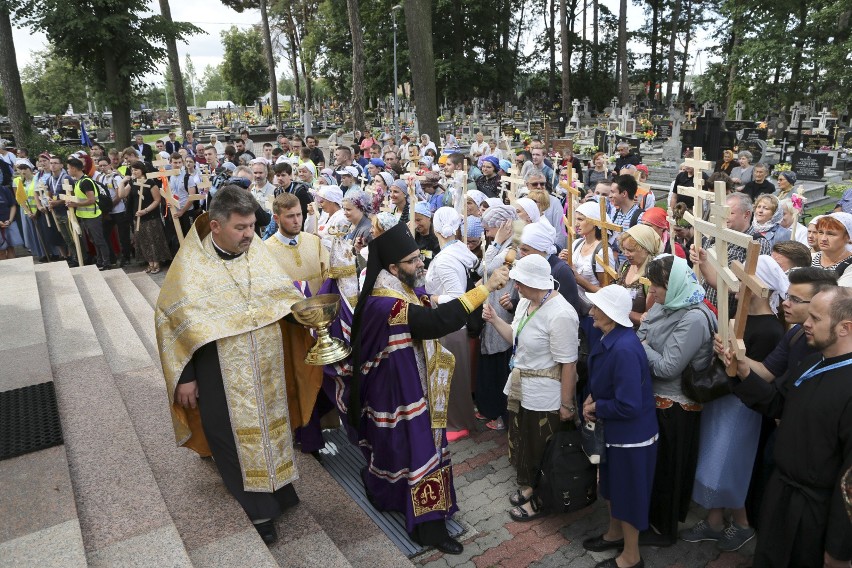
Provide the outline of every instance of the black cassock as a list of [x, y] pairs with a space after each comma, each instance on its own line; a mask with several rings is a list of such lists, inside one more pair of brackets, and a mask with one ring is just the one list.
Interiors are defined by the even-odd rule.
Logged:
[[822, 355], [818, 353], [804, 359], [796, 370], [782, 384], [766, 382], [753, 373], [734, 388], [735, 394], [749, 407], [771, 418], [780, 418], [775, 447], [776, 466], [765, 492], [761, 509], [758, 539], [753, 564], [755, 568], [788, 566], [797, 568], [822, 567], [824, 551], [839, 560], [852, 560], [852, 524], [845, 511], [840, 485], [842, 475], [852, 464], [852, 364], [816, 375], [795, 386], [796, 379], [820, 361], [817, 369], [852, 358], [850, 354], [821, 361]]

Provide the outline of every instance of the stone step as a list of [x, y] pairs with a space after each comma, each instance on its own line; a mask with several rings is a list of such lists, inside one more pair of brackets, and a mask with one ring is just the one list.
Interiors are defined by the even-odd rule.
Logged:
[[[99, 297], [82, 298], [68, 267], [65, 263], [40, 264], [35, 268], [51, 365], [56, 386], [58, 403], [83, 541], [89, 566], [111, 566], [126, 565], [191, 567], [192, 563], [165, 504], [99, 340], [103, 340], [109, 352], [120, 352], [124, 338], [119, 335], [100, 338], [87, 314], [86, 305], [96, 306], [104, 299]], [[136, 361], [144, 350], [130, 347], [127, 353], [129, 359]]]
[[[7, 490], [0, 492], [0, 566], [86, 567], [87, 563], [69, 470], [65, 446], [60, 445], [0, 461], [0, 478]], [[0, 380], [0, 392], [16, 389], [53, 381], [38, 289], [32, 257], [0, 261], [0, 289], [10, 292], [0, 297], [0, 358], [3, 364]]]
[[117, 384], [127, 406], [147, 459], [173, 521], [195, 566], [230, 566], [246, 563], [256, 566], [273, 568], [278, 565], [241, 508], [226, 490], [212, 460], [200, 458], [195, 452], [176, 446], [168, 404], [168, 400], [159, 361], [154, 330], [154, 311], [127, 275], [121, 270], [100, 272], [92, 267], [73, 270], [82, 297], [101, 298], [99, 302], [86, 302], [98, 337], [118, 337], [122, 340], [114, 347], [107, 338], [104, 350]]
[[142, 295], [152, 308], [155, 307], [160, 290], [160, 288], [154, 280], [144, 272], [139, 272], [128, 275], [130, 279], [139, 290]]

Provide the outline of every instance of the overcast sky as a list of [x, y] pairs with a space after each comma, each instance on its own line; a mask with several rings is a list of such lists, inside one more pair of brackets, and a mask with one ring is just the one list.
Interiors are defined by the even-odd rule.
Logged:
[[[207, 32], [192, 37], [189, 45], [182, 43], [177, 43], [182, 67], [188, 52], [194, 64], [199, 78], [207, 65], [217, 66], [222, 60], [223, 50], [219, 33], [232, 25], [245, 26], [259, 23], [259, 12], [255, 10], [248, 10], [242, 13], [238, 13], [216, 1], [204, 0], [182, 0], [171, 3], [172, 18], [177, 21], [189, 21]], [[47, 44], [46, 36], [40, 32], [33, 33], [28, 29], [15, 29], [13, 34], [15, 43], [18, 66], [22, 70], [32, 59], [32, 54], [45, 48]], [[636, 29], [644, 17], [642, 10], [630, 2], [628, 10], [628, 29]], [[159, 13], [159, 2], [155, 0], [147, 0], [150, 12]], [[618, 0], [601, 0], [614, 12], [618, 11]], [[702, 55], [698, 63], [697, 71], [701, 72], [706, 65], [706, 56]], [[284, 65], [278, 65], [279, 78], [284, 70]], [[167, 66], [163, 61], [161, 68], [164, 72]], [[704, 43], [700, 37], [697, 43]], [[634, 45], [632, 49], [640, 47]]]

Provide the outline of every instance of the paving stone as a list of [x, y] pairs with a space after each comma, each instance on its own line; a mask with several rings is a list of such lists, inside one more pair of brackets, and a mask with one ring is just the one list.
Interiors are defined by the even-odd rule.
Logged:
[[487, 465], [476, 469], [465, 475], [466, 478], [470, 481], [474, 481], [482, 479], [492, 473], [494, 473], [494, 469], [492, 465]]

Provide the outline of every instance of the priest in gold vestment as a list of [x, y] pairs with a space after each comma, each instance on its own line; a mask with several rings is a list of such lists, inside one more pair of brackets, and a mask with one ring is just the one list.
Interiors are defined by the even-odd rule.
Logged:
[[[291, 277], [307, 296], [316, 294], [328, 276], [329, 268], [329, 252], [316, 235], [302, 231], [302, 208], [299, 199], [294, 194], [282, 193], [276, 197], [273, 203], [273, 217], [278, 227], [277, 231], [264, 242], [286, 273]], [[318, 452], [324, 445], [320, 429], [312, 428], [307, 431], [301, 428], [308, 423], [318, 402], [318, 397], [322, 398], [321, 407], [327, 410], [330, 406], [321, 390], [323, 379], [323, 367], [307, 365], [304, 360], [308, 350], [316, 341], [302, 325], [284, 321], [282, 325], [284, 330], [285, 358], [288, 399], [298, 402], [297, 406], [291, 403], [291, 420], [296, 429], [296, 439], [301, 443], [302, 451], [319, 456]]]
[[290, 315], [290, 306], [303, 297], [263, 243], [253, 240], [256, 204], [251, 194], [233, 184], [218, 190], [207, 215], [200, 216], [187, 236], [164, 281], [155, 310], [156, 333], [177, 443], [206, 456], [211, 454], [226, 486], [244, 509], [267, 544], [276, 540], [273, 521], [287, 508], [299, 502], [291, 483], [296, 478], [290, 417], [284, 377], [286, 359], [281, 321]]

